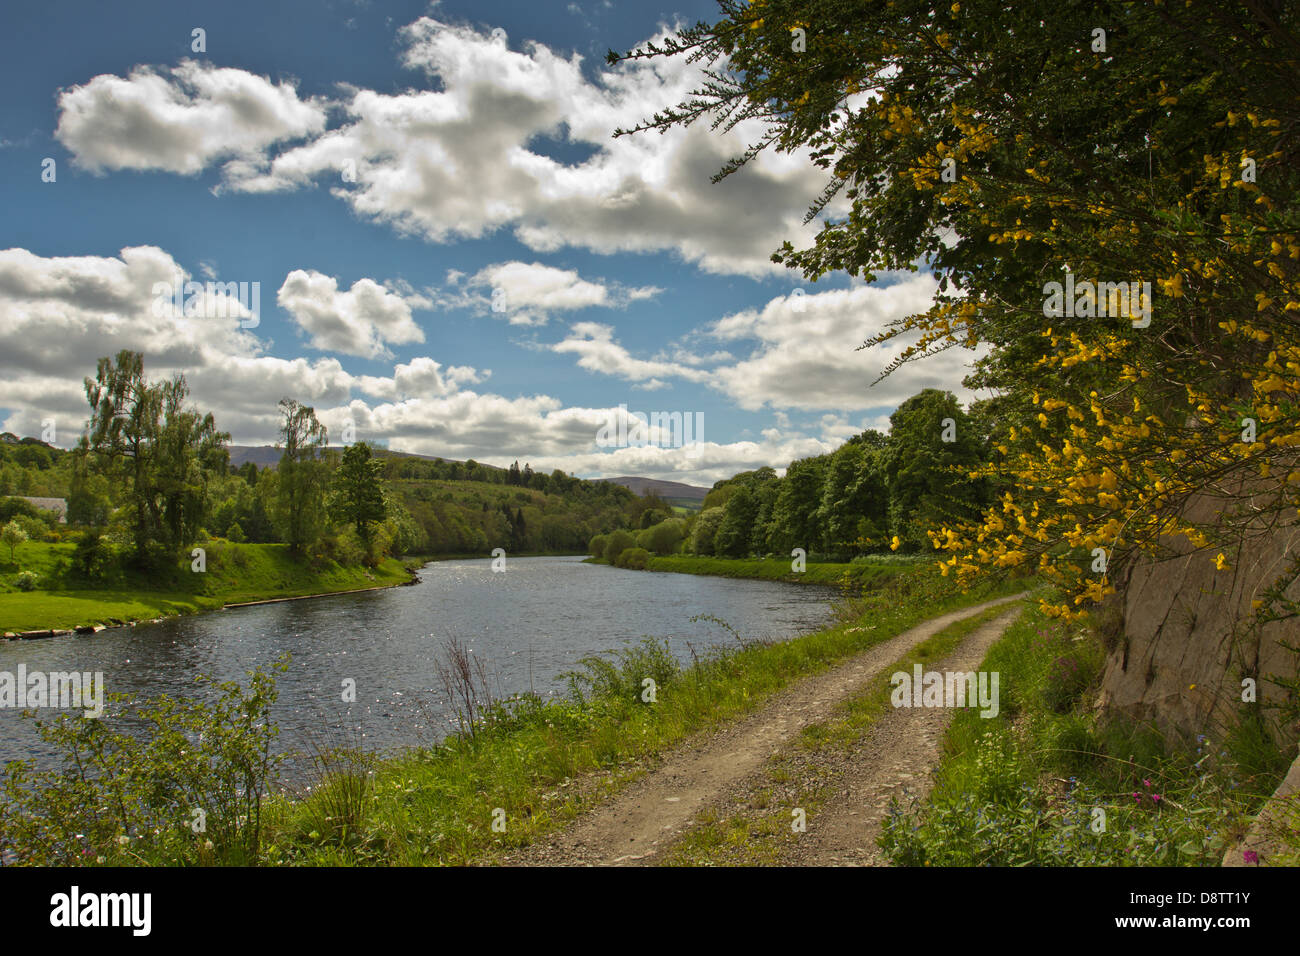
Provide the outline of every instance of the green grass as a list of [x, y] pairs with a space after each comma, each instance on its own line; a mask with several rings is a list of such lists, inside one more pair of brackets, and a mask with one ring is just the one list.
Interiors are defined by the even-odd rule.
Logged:
[[1064, 625], [1032, 607], [988, 653], [981, 669], [1001, 673], [1002, 713], [988, 720], [960, 711], [950, 726], [935, 787], [926, 806], [914, 813], [895, 807], [881, 843], [895, 865], [1157, 865], [1218, 865], [1225, 850], [1242, 835], [1253, 813], [1276, 786], [1290, 759], [1276, 750], [1247, 715], [1235, 726], [1209, 728], [1187, 740], [1117, 718], [1101, 723], [1092, 709], [1105, 658], [1101, 637], [1085, 624]]
[[[316, 566], [292, 558], [285, 544], [234, 544], [215, 540], [206, 545], [206, 572], [194, 573], [189, 563], [180, 564], [172, 571], [155, 574], [121, 573], [96, 587], [58, 586], [68, 580], [58, 566], [72, 555], [73, 545], [26, 542], [17, 549], [16, 562], [0, 564], [0, 632], [68, 628], [83, 625], [158, 618], [219, 608], [226, 604], [312, 595], [401, 584], [410, 580], [410, 572], [404, 562], [389, 558], [375, 568], [345, 567], [329, 560]], [[19, 569], [34, 571], [43, 586], [29, 592], [19, 592], [13, 582]]]
[[[305, 800], [278, 799], [270, 811], [268, 860], [315, 865], [389, 864], [398, 865], [455, 864], [490, 860], [500, 850], [526, 845], [557, 829], [653, 765], [663, 753], [693, 734], [713, 730], [750, 712], [792, 681], [823, 669], [937, 614], [1026, 588], [1025, 581], [1009, 581], [964, 595], [927, 568], [847, 604], [839, 622], [821, 631], [782, 642], [734, 648], [679, 672], [661, 644], [650, 641], [611, 664], [587, 663], [587, 681], [575, 684], [576, 696], [547, 703], [525, 696], [497, 709], [475, 734], [457, 736], [440, 745], [375, 762], [364, 784], [364, 799], [354, 799], [345, 814], [333, 795], [356, 792], [358, 780], [324, 780]], [[638, 692], [647, 673], [659, 675], [656, 703], [643, 703]], [[492, 830], [493, 810], [504, 810], [505, 833]]]
[[884, 556], [871, 562], [839, 563], [807, 563], [804, 572], [793, 572], [791, 560], [774, 558], [746, 559], [675, 555], [651, 557], [647, 570], [654, 571], [696, 574], [856, 588], [875, 586], [895, 577], [902, 571], [920, 563], [917, 558], [902, 556]]

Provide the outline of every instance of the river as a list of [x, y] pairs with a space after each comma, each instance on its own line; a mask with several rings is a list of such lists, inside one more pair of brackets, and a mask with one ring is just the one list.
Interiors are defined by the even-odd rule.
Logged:
[[[644, 635], [666, 639], [679, 660], [690, 661], [689, 642], [697, 652], [736, 639], [716, 624], [690, 618], [707, 614], [725, 621], [744, 638], [785, 638], [829, 624], [835, 591], [824, 587], [684, 574], [634, 571], [584, 563], [580, 557], [510, 558], [504, 572], [493, 572], [491, 559], [432, 562], [424, 567], [415, 586], [226, 610], [87, 635], [0, 643], [0, 671], [101, 672], [110, 693], [123, 692], [135, 700], [165, 693], [180, 697], [195, 693], [195, 674], [244, 680], [247, 670], [272, 664], [285, 651], [293, 657], [289, 669], [278, 678], [279, 698], [272, 715], [280, 728], [279, 747], [293, 752], [321, 745], [360, 745], [370, 751], [387, 751], [441, 740], [452, 723], [435, 667], [447, 638], [456, 637], [482, 659], [497, 697], [531, 690], [546, 697], [567, 693], [562, 675], [589, 654], [606, 654], [638, 643]], [[0, 708], [0, 762], [29, 757], [39, 766], [53, 766], [53, 754], [18, 710]], [[355, 702], [344, 703], [344, 681], [355, 681]]]

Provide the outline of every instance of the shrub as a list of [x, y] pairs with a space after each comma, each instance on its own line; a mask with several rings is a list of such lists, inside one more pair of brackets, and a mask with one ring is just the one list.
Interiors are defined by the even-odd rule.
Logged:
[[620, 529], [615, 531], [608, 537], [604, 559], [612, 564], [620, 553], [629, 548], [635, 547], [636, 543], [634, 536], [628, 531]]
[[[25, 759], [8, 762], [0, 789], [0, 854], [23, 864], [41, 866], [149, 864], [251, 864], [259, 862], [264, 798], [274, 783], [282, 757], [271, 752], [278, 732], [270, 716], [276, 698], [275, 677], [260, 670], [251, 672], [248, 686], [201, 678], [205, 686], [193, 700], [163, 697], [130, 707], [124, 694], [106, 695], [108, 708], [99, 720], [61, 713], [53, 722], [36, 721], [41, 738], [59, 753], [64, 767], [38, 772]], [[137, 733], [115, 728], [120, 719], [137, 726]], [[205, 835], [198, 838], [190, 826], [202, 818]], [[288, 660], [283, 657], [273, 668], [283, 672]]]
[[608, 540], [608, 536], [604, 534], [597, 534], [591, 538], [588, 547], [589, 554], [598, 560], [603, 560]]
[[22, 571], [15, 577], [15, 584], [19, 590], [26, 592], [33, 591], [37, 586], [39, 580], [37, 575], [30, 571]]
[[94, 579], [102, 576], [112, 562], [113, 556], [107, 542], [98, 530], [87, 530], [79, 536], [73, 555], [72, 562], [78, 574], [87, 579]]
[[645, 548], [635, 547], [626, 549], [618, 555], [615, 562], [617, 566], [630, 569], [643, 570], [649, 565], [650, 554]]

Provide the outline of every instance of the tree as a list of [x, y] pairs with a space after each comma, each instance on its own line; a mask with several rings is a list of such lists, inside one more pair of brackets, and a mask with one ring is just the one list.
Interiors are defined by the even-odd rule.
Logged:
[[787, 553], [796, 546], [810, 551], [822, 551], [825, 535], [819, 519], [819, 508], [822, 498], [822, 488], [826, 459], [822, 456], [791, 462], [782, 481], [773, 509], [771, 543], [774, 549]]
[[385, 521], [388, 513], [382, 482], [380, 476], [384, 467], [383, 462], [375, 458], [368, 443], [358, 442], [345, 449], [333, 479], [332, 511], [336, 520], [351, 524], [368, 551], [372, 542], [372, 532], [374, 524]]
[[[838, 269], [870, 281], [880, 270], [930, 267], [939, 283], [932, 305], [869, 337], [866, 347], [908, 337], [884, 373], [951, 347], [985, 347], [966, 386], [1002, 393], [991, 462], [971, 469], [981, 477], [995, 472], [1009, 487], [979, 518], [927, 529], [960, 578], [1034, 563], [1062, 586], [1064, 598], [1045, 609], [1065, 618], [1114, 591], [1110, 575], [1089, 572], [1089, 550], [1106, 549], [1113, 572], [1137, 557], [1196, 551], [1222, 569], [1234, 539], [1265, 523], [1293, 515], [1300, 504], [1300, 475], [1294, 459], [1300, 428], [1300, 178], [1300, 108], [1293, 82], [1300, 37], [1300, 5], [1273, 0], [1247, 4], [1117, 4], [1099, 22], [1097, 6], [969, 0], [949, 5], [910, 0], [864, 5], [831, 0], [722, 0], [722, 17], [626, 55], [633, 60], [684, 55], [713, 68], [703, 88], [627, 133], [707, 121], [730, 128], [748, 120], [761, 127], [749, 149], [721, 169], [720, 178], [738, 172], [764, 149], [807, 151], [828, 180], [810, 215], [841, 199], [846, 208], [826, 217], [816, 241], [797, 250], [788, 241], [773, 257], [813, 280]], [[1258, 605], [1261, 614], [1300, 613], [1275, 587]]]
[[619, 555], [626, 549], [635, 547], [636, 543], [634, 536], [628, 531], [623, 529], [618, 529], [611, 533], [607, 540], [604, 557], [607, 562], [614, 564]]
[[888, 501], [882, 482], [870, 480], [877, 475], [874, 467], [876, 451], [857, 435], [829, 457], [817, 519], [825, 533], [828, 549], [843, 555], [859, 548], [860, 524], [865, 520], [882, 525]]
[[915, 550], [928, 544], [927, 530], [976, 518], [989, 503], [986, 482], [969, 474], [982, 462], [982, 443], [965, 412], [951, 393], [926, 388], [903, 402], [892, 415], [889, 445], [884, 460], [884, 475], [888, 490], [890, 531]]
[[740, 484], [729, 498], [723, 512], [723, 518], [717, 530], [713, 544], [715, 553], [721, 556], [742, 557], [748, 554], [750, 537], [754, 523], [758, 513], [758, 502], [748, 484]]
[[66, 518], [69, 524], [99, 526], [106, 524], [112, 507], [108, 481], [104, 475], [93, 472], [90, 466], [90, 453], [87, 438], [84, 434], [71, 454], [72, 463], [67, 502], [68, 506]]
[[314, 409], [291, 399], [283, 399], [279, 404], [282, 414], [280, 437], [276, 447], [282, 449], [277, 478], [276, 519], [282, 539], [289, 545], [291, 553], [299, 557], [318, 539], [324, 526], [327, 470], [324, 454], [328, 446], [328, 431], [316, 418]]
[[715, 506], [703, 509], [696, 517], [692, 529], [689, 547], [691, 553], [703, 556], [713, 555], [715, 551], [715, 538], [724, 516], [724, 508]]
[[114, 360], [100, 358], [95, 379], [85, 378], [85, 392], [92, 411], [82, 447], [92, 460], [94, 469], [107, 478], [126, 499], [136, 563], [143, 566], [177, 558], [192, 542], [201, 527], [208, 503], [207, 485], [212, 475], [226, 472], [228, 434], [217, 431], [213, 417], [185, 405], [189, 387], [181, 374], [166, 382], [150, 383], [145, 379], [142, 355], [123, 349]]
[[9, 547], [11, 555], [11, 563], [15, 561], [15, 551], [17, 546], [28, 540], [27, 532], [20, 526], [16, 520], [10, 520], [0, 531], [0, 540]]

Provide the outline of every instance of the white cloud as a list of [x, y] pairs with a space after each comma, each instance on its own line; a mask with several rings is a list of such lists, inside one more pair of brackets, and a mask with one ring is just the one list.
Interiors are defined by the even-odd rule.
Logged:
[[583, 279], [576, 270], [567, 270], [533, 262], [510, 261], [487, 265], [471, 276], [457, 270], [448, 270], [446, 282], [451, 291], [438, 294], [437, 305], [444, 309], [460, 308], [501, 317], [513, 325], [534, 326], [545, 325], [554, 314], [595, 307], [608, 308], [623, 308], [632, 302], [650, 299], [662, 292], [657, 286], [626, 287], [621, 284]]
[[277, 302], [309, 336], [313, 348], [372, 358], [392, 356], [385, 344], [407, 344], [424, 341], [424, 333], [412, 318], [412, 308], [429, 308], [432, 302], [421, 296], [390, 291], [368, 277], [357, 280], [348, 291], [340, 291], [336, 279], [315, 271], [295, 270], [289, 273], [277, 294]]
[[742, 409], [755, 410], [765, 407], [810, 410], [861, 410], [895, 406], [925, 387], [951, 390], [964, 402], [975, 396], [958, 384], [967, 372], [969, 363], [983, 352], [956, 347], [919, 362], [908, 363], [873, 386], [877, 377], [916, 337], [911, 334], [859, 351], [857, 347], [886, 328], [892, 320], [929, 309], [938, 284], [931, 275], [908, 275], [890, 286], [858, 285], [844, 290], [775, 298], [760, 310], [747, 310], [723, 317], [710, 327], [709, 334], [727, 342], [757, 341], [748, 358], [714, 370], [709, 384], [727, 393]]
[[[359, 215], [436, 242], [482, 237], [506, 228], [532, 250], [549, 253], [570, 245], [604, 253], [670, 251], [710, 272], [758, 276], [785, 273], [768, 258], [784, 238], [804, 246], [815, 231], [800, 220], [826, 181], [804, 152], [783, 155], [766, 151], [742, 172], [714, 185], [709, 178], [765, 132], [754, 120], [722, 133], [707, 124], [612, 139], [614, 128], [633, 126], [684, 98], [705, 79], [699, 66], [681, 58], [603, 67], [594, 81], [583, 75], [579, 55], [564, 58], [542, 44], [528, 43], [518, 52], [488, 33], [423, 17], [401, 30], [404, 66], [422, 71], [441, 88], [390, 93], [350, 88], [338, 103], [299, 99], [293, 87], [242, 71], [185, 62], [169, 71], [139, 66], [126, 78], [100, 76], [61, 95], [58, 136], [82, 165], [95, 169], [159, 169], [192, 174], [224, 157], [224, 188], [256, 193], [305, 187], [320, 178]], [[545, 140], [558, 139], [592, 152], [583, 162], [560, 162], [545, 154]], [[324, 130], [326, 106], [338, 107], [343, 125]], [[309, 141], [275, 152], [287, 140], [303, 137]]]
[[292, 83], [272, 84], [268, 79], [242, 70], [185, 60], [175, 67], [161, 70], [138, 65], [126, 79], [104, 73], [60, 93], [58, 100], [59, 118], [55, 136], [74, 156], [76, 163], [92, 171], [156, 169], [194, 175], [221, 158], [256, 156], [273, 144], [321, 133], [325, 127], [325, 107], [319, 100], [300, 100]]
[[594, 322], [574, 323], [565, 339], [550, 346], [551, 350], [558, 353], [572, 353], [578, 356], [578, 365], [587, 370], [636, 382], [642, 382], [646, 388], [662, 387], [661, 377], [679, 377], [689, 381], [702, 382], [708, 379], [708, 372], [670, 361], [637, 359], [614, 340], [612, 326]]
[[610, 293], [605, 285], [582, 280], [576, 271], [559, 269], [534, 262], [530, 264], [515, 261], [491, 265], [479, 271], [467, 284], [469, 288], [484, 288], [488, 290], [489, 306], [492, 312], [507, 315], [511, 324], [544, 324], [552, 312], [576, 310], [594, 306], [605, 306], [611, 303]]

